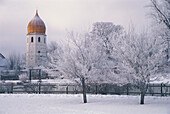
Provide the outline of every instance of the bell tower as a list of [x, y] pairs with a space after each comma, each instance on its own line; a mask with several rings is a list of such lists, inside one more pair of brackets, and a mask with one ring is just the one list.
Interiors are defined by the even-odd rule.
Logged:
[[28, 68], [32, 68], [40, 66], [45, 66], [47, 58], [47, 51], [46, 40], [46, 36], [45, 31], [46, 33], [46, 28], [44, 23], [40, 17], [39, 18], [38, 12], [36, 9], [36, 13], [34, 17], [29, 23], [27, 27], [27, 42], [26, 59], [26, 67]]

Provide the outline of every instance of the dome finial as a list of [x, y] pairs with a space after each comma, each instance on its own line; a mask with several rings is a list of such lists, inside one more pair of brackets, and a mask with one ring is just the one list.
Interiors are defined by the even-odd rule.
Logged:
[[38, 9], [36, 9], [36, 16], [38, 16]]

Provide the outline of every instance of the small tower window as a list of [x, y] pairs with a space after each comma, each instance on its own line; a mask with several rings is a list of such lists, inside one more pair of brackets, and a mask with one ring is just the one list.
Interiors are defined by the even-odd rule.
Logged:
[[40, 42], [40, 37], [38, 37], [38, 42]]
[[33, 37], [31, 37], [31, 42], [33, 42]]
[[40, 51], [37, 52], [40, 53]]

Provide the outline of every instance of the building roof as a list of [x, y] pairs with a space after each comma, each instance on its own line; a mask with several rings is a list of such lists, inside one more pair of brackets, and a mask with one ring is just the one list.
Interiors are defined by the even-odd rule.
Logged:
[[4, 56], [0, 53], [0, 67], [5, 67], [7, 65], [7, 61]]
[[34, 17], [29, 23], [27, 27], [28, 33], [29, 34], [35, 34], [36, 33], [41, 34], [45, 34], [46, 30], [45, 24], [39, 16], [38, 13], [37, 9], [36, 12], [36, 13]]
[[5, 58], [0, 52], [0, 58], [5, 59]]

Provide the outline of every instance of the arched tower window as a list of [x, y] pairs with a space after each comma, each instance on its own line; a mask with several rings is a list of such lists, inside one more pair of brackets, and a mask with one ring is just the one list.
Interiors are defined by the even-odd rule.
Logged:
[[33, 42], [33, 37], [31, 37], [31, 42]]
[[40, 42], [40, 37], [38, 37], [38, 42]]

